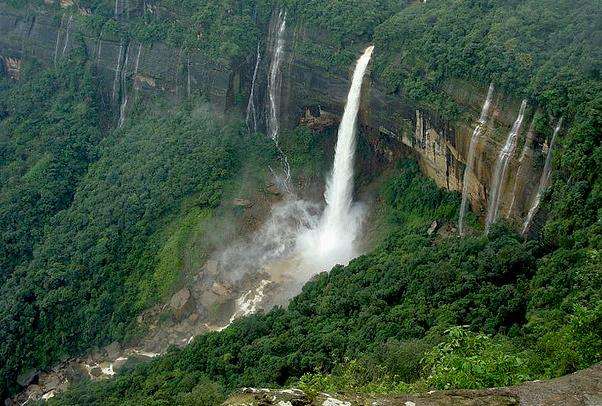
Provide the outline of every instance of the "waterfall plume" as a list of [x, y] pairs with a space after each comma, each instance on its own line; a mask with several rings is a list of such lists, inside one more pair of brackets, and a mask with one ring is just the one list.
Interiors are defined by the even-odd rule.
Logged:
[[358, 61], [356, 65], [343, 116], [339, 128], [334, 160], [332, 171], [328, 179], [325, 195], [326, 207], [317, 229], [308, 232], [302, 235], [301, 242], [303, 246], [302, 252], [306, 261], [319, 270], [326, 270], [337, 264], [346, 264], [356, 256], [355, 243], [360, 227], [362, 210], [353, 205], [353, 171], [356, 139], [355, 141], [357, 119], [360, 103], [362, 84], [374, 47], [370, 46], [365, 51]]
[[60, 55], [64, 56], [69, 44], [70, 34], [73, 22], [73, 15], [70, 15], [67, 25], [66, 32], [64, 47], [63, 46], [62, 54]]
[[551, 139], [542, 173], [539, 183], [537, 192], [523, 225], [522, 232], [523, 237], [528, 231], [534, 216], [538, 209], [544, 192], [548, 184], [552, 169], [552, 153], [556, 138], [562, 126], [563, 119], [561, 118], [558, 123]]
[[468, 186], [469, 176], [473, 169], [477, 145], [484, 126], [486, 124], [490, 106], [494, 90], [494, 85], [491, 83], [488, 90], [487, 96], [482, 108], [480, 117], [471, 137], [466, 165], [463, 177], [462, 199], [459, 216], [459, 231], [460, 235], [464, 235], [464, 219], [467, 208], [468, 198]]
[[122, 67], [120, 74], [121, 98], [122, 98], [120, 106], [120, 113], [118, 123], [118, 128], [121, 128], [125, 122], [126, 114], [126, 110], [128, 102], [127, 86], [126, 79], [126, 71], [129, 59], [129, 46], [126, 50], [125, 60]]
[[56, 65], [59, 47], [60, 41], [60, 36], [63, 25], [65, 15], [63, 14], [60, 21], [60, 24], [57, 30], [57, 35], [55, 43], [55, 48], [54, 52], [53, 63]]
[[521, 171], [523, 170], [523, 166], [527, 157], [533, 146], [534, 132], [533, 128], [534, 124], [534, 119], [532, 119], [531, 123], [528, 130], [522, 150], [518, 162], [518, 167], [512, 191], [512, 197], [510, 207], [507, 213], [506, 217], [509, 218], [512, 214], [517, 204], [517, 195], [519, 187]]
[[488, 232], [491, 226], [497, 219], [499, 212], [499, 207], [501, 200], [503, 185], [507, 172], [511, 156], [512, 156], [516, 147], [518, 136], [521, 130], [527, 104], [527, 100], [523, 100], [519, 112], [518, 116], [507, 138], [505, 143], [498, 156], [495, 166], [491, 183], [488, 208], [486, 220], [486, 232]]

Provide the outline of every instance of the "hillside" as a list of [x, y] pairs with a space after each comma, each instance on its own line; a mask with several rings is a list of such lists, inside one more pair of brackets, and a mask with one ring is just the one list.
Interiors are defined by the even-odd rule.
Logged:
[[[556, 378], [602, 362], [601, 183], [602, 88], [600, 7], [595, 1], [497, 0], [407, 2], [386, 0], [354, 1], [267, 0], [191, 1], [103, 1], [47, 2], [8, 0], [0, 3], [0, 395], [17, 400], [45, 397], [55, 404], [216, 404], [242, 387], [301, 388], [310, 396], [319, 392], [398, 395], [448, 389], [479, 389]], [[341, 207], [348, 206], [335, 240], [352, 235], [352, 261], [340, 257], [307, 270], [307, 258], [318, 261], [323, 247], [317, 244], [299, 256], [301, 230], [318, 231], [334, 202], [339, 149], [346, 126], [352, 138], [350, 166], [342, 177], [353, 187]], [[100, 364], [123, 357], [118, 374], [83, 369], [59, 384], [52, 373], [70, 377], [64, 366]], [[149, 353], [152, 343], [162, 355], [139, 365], [111, 347]], [[367, 57], [365, 75], [355, 76], [362, 56]], [[348, 111], [355, 83], [356, 113]], [[459, 217], [468, 231], [457, 230]]]

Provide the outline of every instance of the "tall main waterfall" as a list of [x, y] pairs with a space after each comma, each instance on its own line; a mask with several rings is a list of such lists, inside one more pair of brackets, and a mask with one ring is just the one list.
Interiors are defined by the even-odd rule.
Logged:
[[360, 104], [361, 90], [364, 76], [371, 58], [374, 47], [370, 46], [365, 51], [358, 61], [356, 65], [344, 112], [339, 129], [332, 172], [328, 180], [325, 195], [326, 207], [317, 229], [304, 236], [304, 240], [306, 247], [305, 254], [314, 266], [321, 270], [328, 269], [336, 264], [347, 264], [355, 255], [355, 249], [354, 244], [361, 224], [360, 212], [353, 205], [352, 199], [353, 193], [353, 171], [356, 139], [355, 141], [357, 117]]
[[529, 229], [534, 216], [538, 209], [544, 192], [548, 184], [552, 168], [551, 164], [552, 158], [552, 152], [556, 138], [561, 128], [563, 121], [561, 117], [554, 131], [548, 150], [542, 174], [539, 183], [537, 192], [531, 207], [524, 222], [522, 230], [522, 235], [525, 235]]
[[488, 232], [491, 226], [497, 219], [499, 212], [499, 207], [501, 200], [503, 185], [507, 172], [511, 156], [512, 156], [516, 147], [518, 136], [521, 130], [527, 104], [527, 100], [523, 100], [518, 116], [506, 140], [505, 144], [498, 155], [492, 179], [486, 222], [486, 232]]
[[470, 145], [463, 178], [462, 201], [459, 216], [459, 231], [460, 235], [464, 235], [464, 219], [467, 208], [468, 198], [468, 190], [469, 176], [473, 169], [476, 151], [476, 147], [483, 128], [486, 123], [494, 90], [494, 86], [491, 82], [487, 96], [482, 108], [480, 117], [471, 137]]

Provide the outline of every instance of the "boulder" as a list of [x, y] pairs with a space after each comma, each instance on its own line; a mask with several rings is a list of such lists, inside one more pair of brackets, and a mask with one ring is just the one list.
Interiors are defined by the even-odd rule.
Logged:
[[183, 288], [172, 296], [169, 305], [172, 311], [173, 315], [176, 320], [179, 320], [186, 316], [193, 310], [194, 306], [191, 294], [188, 288]]
[[280, 196], [282, 193], [278, 186], [274, 184], [269, 184], [266, 189], [269, 194], [276, 196]]
[[438, 227], [438, 223], [437, 221], [433, 221], [427, 232], [428, 235], [430, 236], [434, 234]]
[[124, 357], [118, 357], [113, 363], [113, 370], [116, 371], [117, 371], [125, 365], [128, 360], [128, 358]]
[[215, 282], [211, 288], [211, 292], [220, 297], [230, 296], [232, 292], [232, 287], [228, 284]]
[[106, 354], [108, 358], [113, 359], [118, 358], [121, 352], [121, 347], [119, 343], [115, 341], [105, 347], [104, 351]]
[[17, 379], [17, 383], [22, 386], [24, 387], [29, 385], [35, 381], [38, 376], [39, 372], [38, 370], [34, 369], [29, 369], [18, 375]]
[[205, 272], [210, 275], [215, 277], [218, 273], [218, 261], [214, 260], [210, 260], [205, 263], [204, 268]]
[[232, 200], [232, 205], [235, 206], [240, 207], [249, 208], [253, 206], [253, 204], [250, 200], [238, 198]]

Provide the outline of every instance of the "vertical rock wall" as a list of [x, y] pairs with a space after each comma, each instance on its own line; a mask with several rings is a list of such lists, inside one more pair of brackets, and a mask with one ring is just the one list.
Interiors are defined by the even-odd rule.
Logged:
[[[219, 112], [234, 108], [243, 111], [245, 106], [235, 104], [238, 97], [249, 93], [256, 55], [249, 55], [246, 62], [236, 67], [231, 62], [210, 60], [200, 53], [185, 54], [183, 50], [163, 43], [145, 44], [104, 35], [93, 37], [88, 34], [77, 15], [87, 12], [73, 6], [65, 8], [62, 18], [42, 12], [18, 12], [0, 4], [0, 60], [3, 74], [15, 79], [19, 78], [23, 60], [34, 59], [46, 66], [58, 64], [73, 52], [82, 50], [94, 67], [103, 90], [105, 104], [113, 109], [118, 118], [121, 110], [127, 112], [135, 99], [158, 93], [167, 95], [175, 101], [185, 99], [191, 93], [203, 94]], [[415, 105], [398, 94], [389, 94], [379, 82], [367, 80], [360, 115], [360, 127], [380, 165], [387, 165], [403, 154], [411, 154], [416, 157], [423, 172], [440, 186], [453, 191], [461, 191], [465, 164], [471, 136], [487, 91], [485, 87], [459, 81], [449, 82], [443, 89], [461, 107], [461, 117], [453, 122], [446, 121], [427, 109]], [[303, 46], [310, 43], [323, 54], [339, 52], [322, 44], [324, 35], [297, 24], [287, 27], [284, 55], [281, 118], [282, 128], [292, 128], [302, 123], [320, 129], [337, 125], [344, 108], [353, 65], [345, 73], [319, 63]], [[502, 144], [518, 112], [519, 101], [497, 93], [492, 105], [491, 115], [477, 148], [474, 169], [468, 176], [471, 208], [482, 217], [485, 213], [493, 168]], [[539, 177], [543, 166], [541, 136], [530, 132], [525, 150], [524, 145], [529, 126], [525, 126], [519, 138], [517, 151], [511, 160], [508, 178], [503, 181], [501, 217], [510, 217], [518, 226], [527, 213], [535, 193], [533, 186]], [[266, 38], [260, 50], [263, 56], [258, 72], [256, 87], [256, 101], [261, 125], [270, 56], [271, 38]], [[116, 17], [123, 22], [146, 9], [154, 13], [168, 12], [157, 9], [151, 1], [116, 0]], [[526, 123], [531, 119], [532, 111], [527, 114]], [[266, 37], [272, 30], [266, 27]]]

